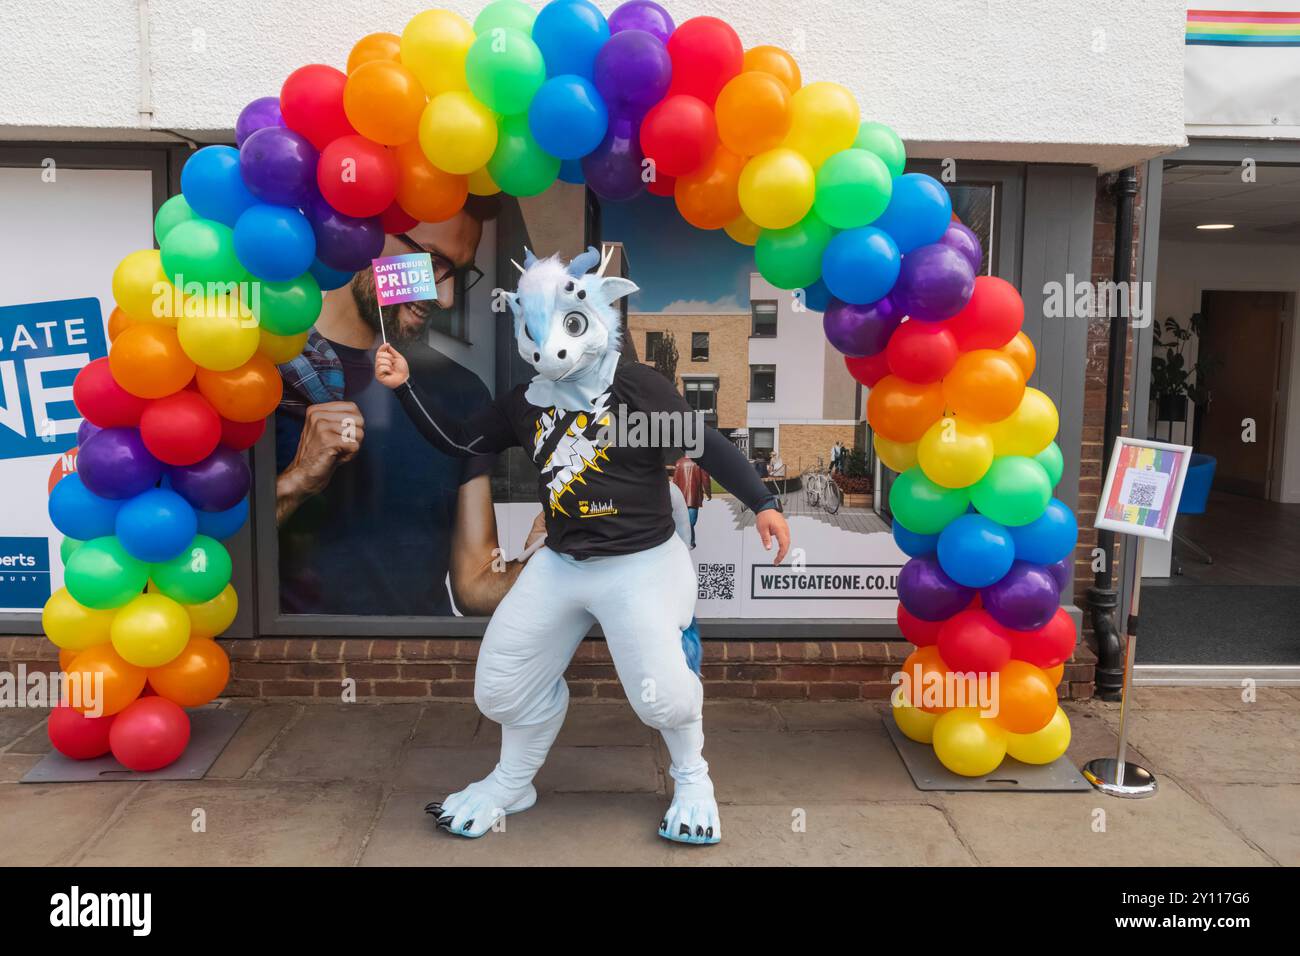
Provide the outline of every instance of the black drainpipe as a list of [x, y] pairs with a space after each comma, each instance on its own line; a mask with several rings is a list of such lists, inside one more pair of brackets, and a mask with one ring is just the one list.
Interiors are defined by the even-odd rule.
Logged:
[[[1114, 559], [1115, 535], [1113, 531], [1098, 529], [1097, 546], [1103, 553], [1104, 559], [1087, 594], [1098, 660], [1095, 673], [1096, 693], [1102, 700], [1118, 700], [1122, 689], [1125, 660], [1123, 635], [1117, 620], [1118, 592], [1115, 586]], [[1102, 450], [1104, 467], [1124, 423], [1125, 370], [1129, 331], [1129, 316], [1120, 314], [1116, 301], [1110, 301], [1107, 394]], [[1115, 283], [1128, 283], [1131, 279], [1135, 196], [1138, 191], [1136, 167], [1129, 167], [1119, 173], [1114, 185], [1116, 212], [1112, 278]]]

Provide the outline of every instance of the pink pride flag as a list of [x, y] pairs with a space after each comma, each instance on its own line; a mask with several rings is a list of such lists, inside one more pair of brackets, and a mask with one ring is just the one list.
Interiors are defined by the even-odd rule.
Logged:
[[405, 254], [380, 258], [372, 260], [372, 269], [378, 305], [382, 307], [413, 301], [433, 299], [437, 296], [435, 277], [430, 255], [426, 252]]

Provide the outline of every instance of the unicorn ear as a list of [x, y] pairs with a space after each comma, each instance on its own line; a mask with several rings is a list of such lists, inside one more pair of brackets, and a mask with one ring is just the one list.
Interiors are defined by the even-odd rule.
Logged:
[[525, 247], [525, 251], [524, 264], [525, 268], [529, 268], [537, 262], [537, 258], [529, 248]]
[[611, 305], [619, 299], [637, 292], [640, 288], [635, 283], [628, 279], [616, 276], [601, 278], [597, 284], [598, 295], [607, 305]]
[[571, 276], [580, 278], [600, 263], [600, 253], [593, 247], [589, 246], [585, 252], [573, 258], [567, 267], [567, 271]]

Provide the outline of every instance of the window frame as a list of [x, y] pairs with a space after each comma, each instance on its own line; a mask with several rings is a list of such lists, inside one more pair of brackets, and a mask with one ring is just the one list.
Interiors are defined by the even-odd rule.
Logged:
[[[749, 372], [749, 385], [747, 401], [751, 404], [774, 404], [776, 400], [776, 380], [777, 366], [773, 363], [752, 363], [748, 364]], [[758, 369], [771, 369], [771, 398], [755, 398], [755, 376]]]

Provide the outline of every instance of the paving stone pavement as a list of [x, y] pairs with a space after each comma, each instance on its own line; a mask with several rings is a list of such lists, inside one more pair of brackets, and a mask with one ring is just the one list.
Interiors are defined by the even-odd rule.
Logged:
[[[21, 785], [16, 782], [49, 750], [42, 712], [0, 712], [0, 862], [12, 865], [655, 865], [1273, 865], [1300, 865], [1300, 690], [1263, 687], [1252, 700], [1233, 688], [1139, 688], [1130, 733], [1131, 753], [1157, 773], [1161, 791], [1148, 801], [1115, 800], [1094, 793], [1046, 794], [916, 791], [883, 728], [883, 705], [871, 703], [717, 701], [706, 704], [707, 752], [722, 808], [724, 840], [718, 847], [677, 847], [654, 833], [670, 792], [666, 750], [623, 702], [575, 701], [550, 760], [538, 777], [539, 803], [479, 841], [462, 840], [436, 831], [422, 806], [491, 770], [500, 732], [466, 701], [343, 704], [288, 701], [222, 703], [250, 713], [204, 781], [124, 781], [82, 784]], [[1066, 705], [1074, 728], [1069, 756], [1077, 763], [1114, 752], [1118, 706], [1090, 701]]]

